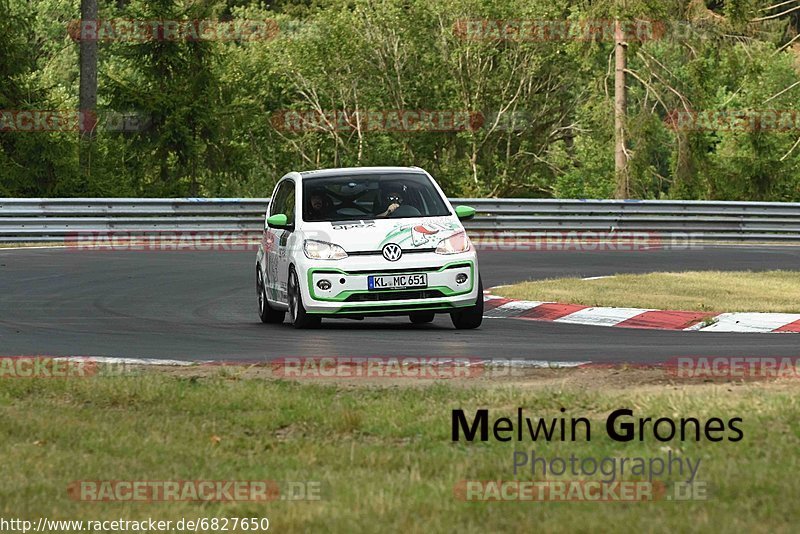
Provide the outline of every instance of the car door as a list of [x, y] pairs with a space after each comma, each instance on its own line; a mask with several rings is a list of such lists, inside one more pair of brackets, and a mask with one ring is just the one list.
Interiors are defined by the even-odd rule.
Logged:
[[[275, 301], [286, 302], [285, 300], [281, 299], [278, 290], [279, 283], [280, 251], [279, 243], [284, 230], [270, 227], [265, 222], [265, 227], [264, 280], [265, 287], [269, 300]], [[285, 208], [285, 202], [289, 189], [293, 184], [285, 180], [278, 184], [270, 202], [267, 218], [276, 214], [282, 213]]]
[[288, 278], [289, 266], [291, 262], [291, 254], [298, 248], [294, 245], [296, 218], [296, 204], [295, 183], [292, 179], [288, 179], [284, 182], [285, 186], [285, 193], [281, 200], [283, 205], [282, 210], [276, 213], [284, 213], [287, 217], [287, 222], [289, 226], [288, 229], [278, 230], [277, 249], [277, 268], [276, 287], [279, 299], [283, 302], [288, 303]]

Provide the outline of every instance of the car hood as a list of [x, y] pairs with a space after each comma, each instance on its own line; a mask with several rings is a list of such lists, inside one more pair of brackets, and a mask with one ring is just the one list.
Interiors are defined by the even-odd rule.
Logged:
[[332, 242], [342, 247], [348, 252], [380, 251], [385, 244], [397, 243], [405, 250], [435, 248], [441, 240], [461, 231], [463, 227], [457, 218], [452, 215], [442, 217], [419, 217], [395, 219], [370, 219], [346, 221], [304, 223], [303, 228], [304, 238]]

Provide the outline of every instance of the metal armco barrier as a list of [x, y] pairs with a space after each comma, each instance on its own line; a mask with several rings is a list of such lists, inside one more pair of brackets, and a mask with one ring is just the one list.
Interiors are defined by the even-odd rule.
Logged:
[[[751, 241], [800, 240], [800, 203], [696, 201], [642, 201], [523, 199], [451, 199], [451, 203], [471, 205], [477, 209], [477, 217], [465, 223], [470, 233], [495, 235], [509, 233], [538, 237], [567, 232], [625, 233], [640, 232], [687, 236], [698, 240]], [[59, 242], [77, 234], [92, 232], [115, 232], [139, 235], [171, 232], [210, 231], [238, 233], [243, 235], [258, 234], [262, 231], [269, 198], [242, 199], [232, 198], [202, 199], [196, 198], [156, 199], [111, 198], [7, 199], [0, 199], [0, 242]]]

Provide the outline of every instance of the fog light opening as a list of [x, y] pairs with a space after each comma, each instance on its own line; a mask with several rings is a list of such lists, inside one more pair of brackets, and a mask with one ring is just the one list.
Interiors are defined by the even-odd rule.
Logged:
[[458, 274], [457, 274], [455, 279], [457, 284], [462, 284], [466, 282], [468, 278], [468, 275], [464, 273], [460, 273]]
[[331, 282], [328, 280], [324, 279], [317, 281], [317, 287], [322, 290], [329, 290], [331, 287]]

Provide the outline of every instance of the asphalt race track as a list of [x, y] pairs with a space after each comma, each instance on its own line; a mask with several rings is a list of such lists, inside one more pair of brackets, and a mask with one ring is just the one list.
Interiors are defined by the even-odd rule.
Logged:
[[[296, 331], [289, 325], [262, 325], [257, 317], [253, 275], [255, 252], [140, 252], [80, 251], [60, 249], [0, 249], [0, 355], [105, 356], [191, 360], [256, 360], [294, 356], [409, 356], [515, 358], [535, 360], [656, 363], [677, 356], [800, 356], [800, 334], [724, 334], [611, 328], [490, 318], [476, 331], [455, 331], [446, 315], [427, 325], [412, 325], [403, 317], [366, 320], [326, 320], [320, 330]], [[525, 280], [569, 275], [598, 276], [626, 272], [713, 269], [740, 270], [797, 269], [800, 264], [800, 247], [761, 246], [755, 247], [709, 246], [694, 250], [622, 251], [480, 252], [480, 261], [485, 287]]]

